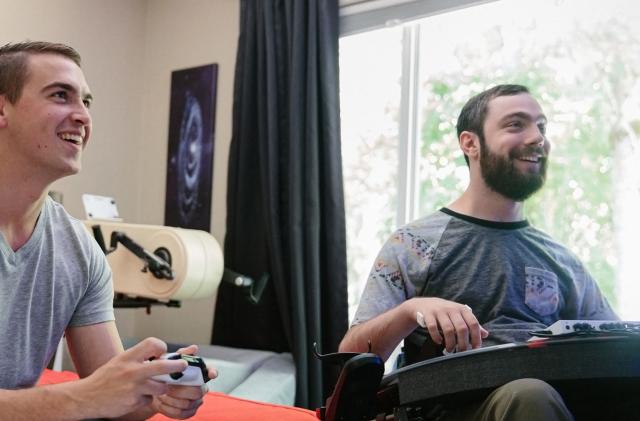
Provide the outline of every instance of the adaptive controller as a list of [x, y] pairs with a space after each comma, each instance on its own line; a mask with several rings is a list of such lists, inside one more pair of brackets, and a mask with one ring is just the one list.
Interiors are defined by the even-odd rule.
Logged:
[[208, 376], [208, 371], [203, 359], [197, 356], [174, 353], [169, 353], [160, 357], [160, 359], [178, 360], [182, 359], [188, 363], [187, 368], [182, 372], [176, 372], [168, 374], [159, 375], [151, 377], [155, 380], [169, 384], [173, 384], [185, 386], [199, 386], [204, 384], [210, 380]]

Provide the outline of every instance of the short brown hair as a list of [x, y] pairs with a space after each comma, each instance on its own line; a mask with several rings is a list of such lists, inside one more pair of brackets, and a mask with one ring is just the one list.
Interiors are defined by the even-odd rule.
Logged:
[[[495, 86], [480, 93], [469, 99], [462, 109], [457, 122], [457, 131], [458, 139], [463, 131], [469, 131], [477, 134], [482, 144], [484, 144], [484, 135], [483, 128], [487, 113], [489, 102], [496, 97], [507, 96], [511, 96], [526, 93], [530, 93], [526, 86], [514, 84], [504, 84]], [[469, 166], [469, 158], [464, 154], [465, 161]]]
[[4, 95], [10, 103], [14, 103], [19, 99], [28, 76], [28, 59], [29, 55], [40, 54], [55, 54], [63, 56], [71, 60], [80, 67], [81, 63], [81, 58], [78, 52], [71, 47], [64, 44], [39, 41], [27, 41], [18, 43], [10, 43], [0, 47], [0, 95]]

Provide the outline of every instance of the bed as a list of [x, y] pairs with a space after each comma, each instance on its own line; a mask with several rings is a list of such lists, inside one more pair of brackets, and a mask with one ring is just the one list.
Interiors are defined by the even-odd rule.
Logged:
[[[210, 392], [205, 395], [203, 404], [196, 415], [189, 420], [198, 421], [234, 421], [238, 420], [249, 421], [268, 420], [291, 421], [313, 421], [317, 419], [313, 411], [295, 407], [254, 401], [231, 396], [220, 392]], [[46, 369], [39, 381], [39, 385], [55, 384], [74, 380], [78, 378], [77, 374], [69, 371], [57, 371]], [[152, 421], [164, 421], [170, 419], [161, 415], [157, 415], [151, 418]]]
[[[220, 392], [234, 397], [275, 404], [293, 406], [295, 398], [295, 366], [290, 353], [277, 353], [268, 351], [229, 347], [214, 345], [198, 345], [199, 349], [198, 355], [204, 359], [207, 364], [215, 367], [218, 371], [218, 377], [208, 383], [209, 389], [214, 392]], [[186, 345], [180, 344], [168, 344], [168, 351], [172, 352]]]

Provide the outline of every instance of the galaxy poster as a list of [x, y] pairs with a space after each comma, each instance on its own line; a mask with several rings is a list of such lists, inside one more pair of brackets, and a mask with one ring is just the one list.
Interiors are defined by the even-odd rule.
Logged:
[[215, 120], [215, 112], [218, 64], [211, 64], [172, 72], [171, 91], [165, 211], [165, 225], [170, 226], [210, 231]]

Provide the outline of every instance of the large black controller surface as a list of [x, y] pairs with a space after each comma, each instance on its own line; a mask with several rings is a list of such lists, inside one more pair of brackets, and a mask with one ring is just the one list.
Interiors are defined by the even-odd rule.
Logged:
[[188, 364], [187, 368], [182, 372], [177, 372], [168, 374], [153, 376], [152, 379], [169, 384], [173, 384], [187, 386], [199, 386], [204, 384], [210, 380], [208, 376], [208, 371], [203, 359], [197, 356], [174, 353], [169, 353], [160, 357], [160, 359], [178, 360], [181, 359], [187, 362]]

